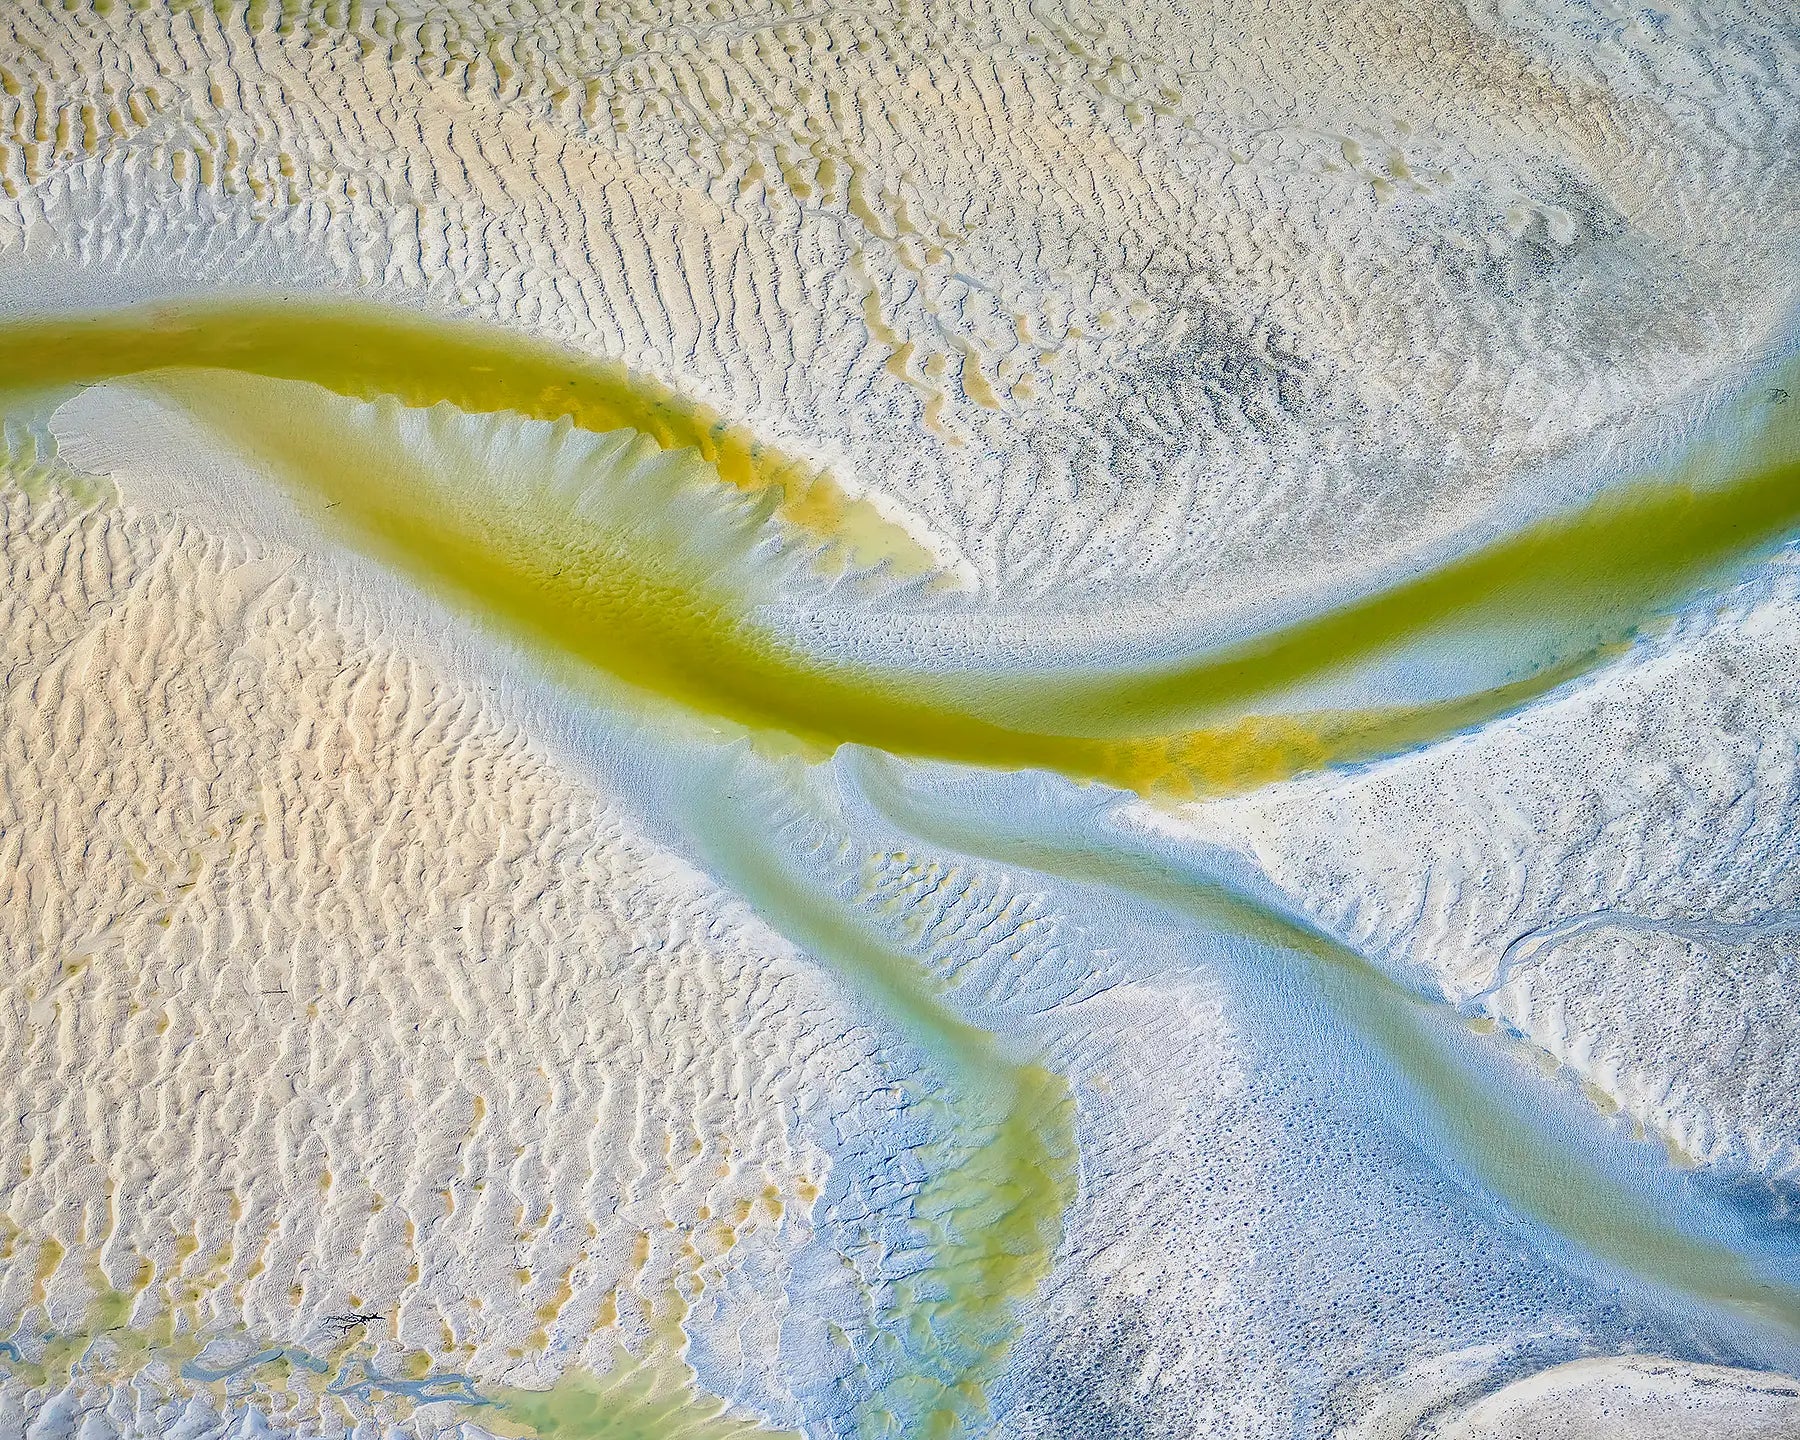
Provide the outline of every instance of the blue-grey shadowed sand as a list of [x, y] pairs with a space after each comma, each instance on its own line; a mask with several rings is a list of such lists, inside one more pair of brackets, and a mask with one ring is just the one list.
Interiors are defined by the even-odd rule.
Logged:
[[1235, 858], [1175, 844], [1121, 823], [1118, 803], [1044, 779], [993, 780], [939, 775], [912, 789], [901, 765], [863, 751], [846, 767], [873, 810], [897, 828], [930, 844], [1150, 905], [1202, 938], [1212, 964], [1266, 1036], [1275, 1062], [1298, 1079], [1402, 1133], [1480, 1199], [1515, 1217], [1523, 1234], [1555, 1262], [1698, 1319], [1749, 1358], [1790, 1367], [1800, 1355], [1800, 1231], [1781, 1218], [1736, 1204], [1707, 1179], [1672, 1165], [1662, 1146], [1632, 1139], [1624, 1125], [1607, 1122], [1580, 1095], [1477, 1033], [1446, 1005], [1379, 970], [1354, 951], [1292, 916]]

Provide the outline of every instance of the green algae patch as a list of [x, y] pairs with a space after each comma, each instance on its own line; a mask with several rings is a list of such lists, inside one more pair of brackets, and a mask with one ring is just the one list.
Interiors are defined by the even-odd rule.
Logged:
[[585, 1370], [571, 1370], [544, 1391], [490, 1386], [483, 1393], [489, 1405], [465, 1417], [498, 1436], [540, 1440], [751, 1440], [755, 1436], [778, 1440], [799, 1440], [795, 1432], [771, 1430], [754, 1421], [730, 1417], [723, 1402], [696, 1389], [685, 1366], [664, 1368], [640, 1361], [620, 1350], [611, 1369], [599, 1377]]
[[984, 1434], [989, 1415], [985, 1388], [998, 1375], [1017, 1333], [1019, 1312], [1047, 1280], [1077, 1180], [1073, 1100], [1065, 1080], [1036, 1064], [1008, 1057], [993, 1035], [960, 1019], [930, 992], [917, 961], [881, 941], [851, 903], [807, 885], [781, 861], [726, 786], [712, 786], [687, 801], [687, 822], [710, 868], [781, 935], [828, 964], [865, 1005], [894, 1025], [944, 1083], [944, 1094], [931, 1100], [946, 1136], [921, 1155], [926, 1172], [911, 1202], [911, 1222], [928, 1263], [891, 1287], [887, 1326], [876, 1336], [869, 1362], [874, 1393], [858, 1414], [859, 1433], [865, 1437], [946, 1439]]
[[1015, 832], [1003, 826], [960, 819], [916, 803], [881, 762], [856, 764], [859, 786], [874, 809], [900, 830], [941, 849], [1136, 898], [1214, 933], [1242, 937], [1292, 959], [1296, 980], [1326, 1000], [1347, 1025], [1370, 1041], [1415, 1087], [1463, 1166], [1485, 1189], [1520, 1214], [1538, 1221], [1578, 1247], [1632, 1274], [1800, 1334], [1800, 1291], [1759, 1276], [1727, 1246], [1688, 1235], [1655, 1219], [1623, 1186], [1577, 1156], [1569, 1146], [1497, 1102], [1466, 1039], [1447, 1033], [1445, 1008], [1390, 978], [1350, 947], [1250, 897], [1196, 876], [1146, 850]]
[[[1746, 404], [1676, 466], [1616, 487], [1580, 511], [1544, 520], [1430, 572], [1320, 615], [1172, 665], [995, 675], [947, 665], [909, 673], [801, 651], [760, 619], [758, 605], [802, 582], [768, 521], [807, 509], [789, 466], [690, 406], [618, 372], [464, 329], [345, 310], [266, 305], [255, 309], [152, 312], [0, 327], [0, 386], [75, 384], [138, 374], [191, 410], [299, 495], [315, 498], [344, 535], [545, 652], [596, 669], [690, 713], [791, 738], [818, 754], [851, 742], [901, 755], [1004, 769], [1040, 768], [1171, 799], [1248, 789], [1305, 772], [1395, 753], [1505, 714], [1593, 667], [1650, 624], [1800, 526], [1800, 405]], [[580, 490], [495, 479], [508, 458], [476, 446], [483, 463], [449, 463], [443, 444], [419, 450], [413, 416], [476, 417], [497, 430], [550, 418], [619, 449], [620, 464], [593, 463]], [[1323, 707], [1302, 697], [1433, 650], [1460, 653], [1489, 678], [1468, 693], [1405, 703]], [[622, 483], [648, 464], [647, 451], [684, 472], [688, 498], [658, 514], [671, 490]]]
[[[131, 1326], [130, 1315], [142, 1291], [113, 1289], [96, 1263], [89, 1263], [91, 1294], [85, 1323], [77, 1330], [37, 1336], [33, 1359], [24, 1359], [16, 1337], [0, 1346], [0, 1376], [12, 1375], [34, 1390], [57, 1393], [74, 1384], [121, 1384], [153, 1368], [158, 1388], [209, 1396], [219, 1405], [253, 1404], [280, 1415], [284, 1423], [307, 1420], [320, 1405], [352, 1406], [352, 1416], [403, 1419], [418, 1407], [449, 1408], [460, 1418], [499, 1436], [544, 1440], [799, 1440], [794, 1434], [728, 1415], [725, 1401], [698, 1388], [693, 1370], [678, 1358], [659, 1363], [614, 1347], [613, 1363], [602, 1376], [575, 1367], [543, 1391], [500, 1386], [476, 1388], [465, 1375], [433, 1372], [430, 1356], [418, 1351], [405, 1356], [401, 1375], [383, 1376], [361, 1324], [351, 1328], [328, 1354], [314, 1355], [292, 1345], [258, 1343], [241, 1331], [198, 1327], [178, 1333], [172, 1309], [145, 1326]], [[233, 1357], [207, 1364], [210, 1348], [223, 1339], [234, 1342]]]

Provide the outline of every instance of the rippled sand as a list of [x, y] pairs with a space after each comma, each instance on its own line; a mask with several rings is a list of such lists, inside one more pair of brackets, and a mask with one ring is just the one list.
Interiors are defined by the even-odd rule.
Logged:
[[1789, 1437], [1800, 1426], [1800, 1019], [1792, 996], [1800, 714], [1800, 19], [1775, 0], [1645, 10], [1572, 1], [823, 8], [275, 0], [19, 0], [0, 34], [0, 1436], [715, 1437]]

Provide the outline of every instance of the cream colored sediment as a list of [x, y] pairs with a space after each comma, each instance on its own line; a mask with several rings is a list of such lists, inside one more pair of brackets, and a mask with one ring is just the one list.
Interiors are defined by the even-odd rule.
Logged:
[[[9, 1253], [29, 1263], [0, 1265], [0, 1333], [89, 1333], [96, 1287], [128, 1296], [119, 1322], [176, 1336], [252, 1323], [264, 1337], [319, 1349], [345, 1315], [364, 1315], [380, 1368], [422, 1354], [433, 1369], [534, 1385], [570, 1366], [607, 1370], [617, 1346], [678, 1361], [683, 1342], [671, 1323], [739, 1265], [780, 1280], [814, 1236], [809, 1216], [829, 1172], [817, 1129], [844, 1088], [880, 1089], [855, 1037], [830, 1040], [810, 1022], [827, 1001], [777, 938], [739, 918], [704, 880], [639, 836], [628, 820], [421, 643], [399, 652], [357, 603], [323, 605], [286, 555], [211, 537], [187, 523], [7, 490], [0, 494], [4, 703], [1, 914], [11, 954], [0, 1044], [13, 1059], [0, 1079], [0, 1180]], [[771, 1334], [749, 1343], [778, 1403], [783, 1392]]]

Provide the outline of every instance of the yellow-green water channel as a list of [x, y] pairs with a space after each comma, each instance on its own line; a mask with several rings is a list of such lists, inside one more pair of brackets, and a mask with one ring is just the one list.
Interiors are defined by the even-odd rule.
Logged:
[[[0, 326], [0, 391], [46, 390], [146, 374], [297, 491], [320, 501], [343, 533], [512, 631], [686, 708], [828, 749], [844, 743], [995, 768], [1041, 768], [1143, 791], [1179, 794], [1234, 789], [1418, 744], [1513, 708], [1588, 667], [1644, 624], [1800, 524], [1800, 405], [1752, 404], [1674, 467], [1620, 484], [1578, 513], [1545, 520], [1433, 571], [1322, 615], [1174, 665], [997, 674], [943, 667], [913, 673], [808, 655], [759, 622], [745, 594], [621, 533], [605, 534], [561, 496], [517, 496], [500, 505], [477, 484], [448, 486], [390, 444], [372, 442], [364, 413], [329, 398], [391, 396], [405, 405], [559, 420], [595, 434], [632, 430], [738, 493], [753, 495], [794, 534], [898, 553], [908, 543], [816, 470], [770, 452], [706, 411], [612, 367], [497, 334], [375, 311], [264, 302], [226, 307], [176, 307]], [[1515, 631], [1531, 635], [1515, 674], [1476, 693], [1416, 704], [1301, 712], [1282, 708], [1284, 694], [1420, 645]]]

